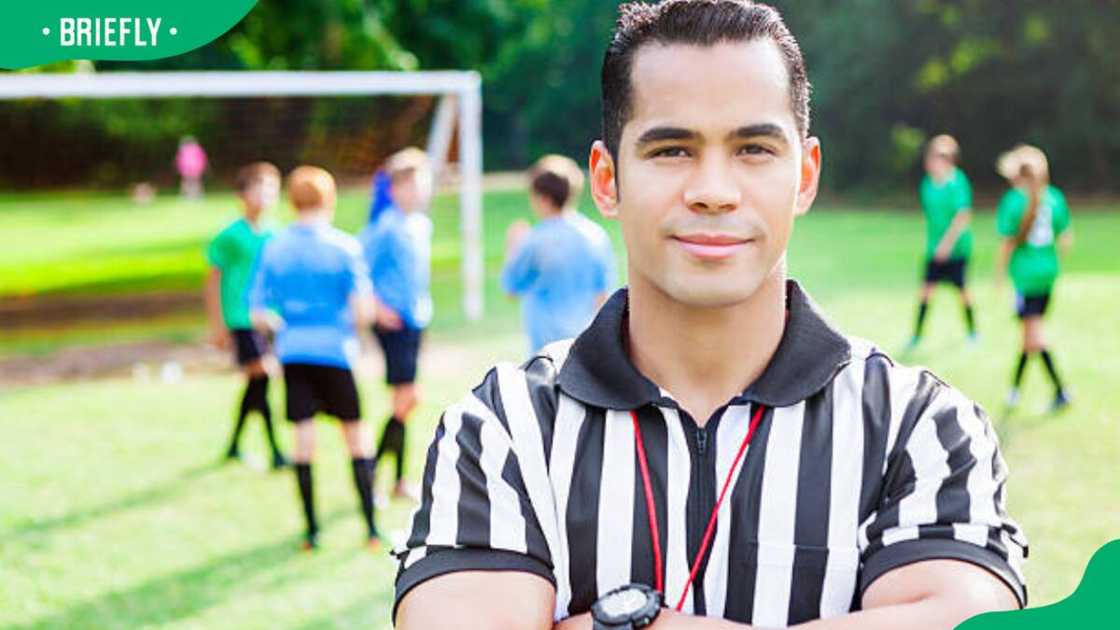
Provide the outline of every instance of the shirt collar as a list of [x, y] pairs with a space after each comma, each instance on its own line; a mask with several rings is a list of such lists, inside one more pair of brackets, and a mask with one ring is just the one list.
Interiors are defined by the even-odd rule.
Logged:
[[[851, 347], [847, 340], [826, 321], [816, 305], [795, 280], [787, 282], [788, 319], [778, 349], [762, 374], [738, 399], [774, 407], [791, 406], [808, 398], [825, 387], [851, 357]], [[634, 409], [663, 400], [661, 389], [637, 370], [626, 353], [622, 333], [628, 306], [627, 288], [616, 292], [602, 308], [593, 322], [575, 341], [557, 378], [562, 391], [588, 405], [610, 409]]]

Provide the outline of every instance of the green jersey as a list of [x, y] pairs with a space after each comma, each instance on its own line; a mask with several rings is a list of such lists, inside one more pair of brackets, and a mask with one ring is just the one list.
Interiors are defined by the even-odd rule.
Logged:
[[[1009, 267], [1009, 272], [1017, 292], [1024, 296], [1040, 296], [1050, 292], [1059, 272], [1059, 266], [1055, 240], [1070, 226], [1070, 212], [1064, 195], [1056, 187], [1048, 186], [1042, 194], [1036, 216], [1027, 234], [1027, 239], [1012, 252]], [[1029, 198], [1026, 192], [1017, 188], [1008, 191], [1001, 200], [997, 212], [997, 229], [1000, 235], [1006, 238], [1013, 238], [1018, 234], [1022, 220], [1029, 207]]]
[[258, 231], [244, 218], [240, 218], [221, 231], [211, 242], [207, 250], [207, 257], [211, 265], [218, 268], [221, 272], [220, 295], [221, 306], [224, 322], [231, 329], [251, 327], [249, 314], [248, 295], [256, 260], [264, 244], [272, 235], [271, 229], [263, 228]]
[[[927, 257], [932, 259], [941, 241], [958, 213], [972, 207], [972, 191], [968, 179], [960, 169], [956, 168], [944, 182], [937, 183], [928, 175], [923, 178], [919, 190], [920, 199], [926, 219], [927, 235]], [[966, 227], [959, 236], [949, 256], [949, 260], [963, 260], [969, 258], [972, 248], [972, 233], [970, 227]]]

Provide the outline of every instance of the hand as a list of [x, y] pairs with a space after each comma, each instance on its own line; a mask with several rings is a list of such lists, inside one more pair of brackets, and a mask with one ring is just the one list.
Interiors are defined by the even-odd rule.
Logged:
[[223, 328], [215, 328], [210, 331], [209, 340], [211, 344], [220, 350], [228, 350], [231, 346], [232, 340], [229, 331]]
[[403, 328], [403, 323], [399, 315], [395, 310], [380, 304], [376, 311], [375, 322], [376, 327], [385, 330], [392, 331], [396, 331]]

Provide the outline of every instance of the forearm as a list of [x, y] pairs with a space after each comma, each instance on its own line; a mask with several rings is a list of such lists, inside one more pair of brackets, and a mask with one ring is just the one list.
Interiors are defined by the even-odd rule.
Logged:
[[968, 618], [993, 609], [976, 602], [963, 601], [947, 597], [931, 597], [914, 602], [868, 609], [827, 619], [820, 619], [795, 626], [802, 630], [893, 630], [897, 628], [906, 628], [910, 630], [951, 630]]
[[951, 251], [969, 224], [971, 217], [971, 212], [968, 210], [961, 210], [954, 218], [949, 228], [943, 236], [938, 245], [938, 250], [943, 251], [947, 253]]
[[208, 321], [212, 330], [217, 330], [224, 327], [224, 322], [221, 311], [221, 306], [220, 285], [221, 277], [220, 272], [217, 268], [213, 268], [207, 278], [204, 290], [204, 298]]
[[999, 252], [996, 258], [996, 274], [997, 278], [1002, 277], [1006, 272], [1011, 255], [1015, 247], [1015, 242], [1011, 239], [1005, 239], [1001, 244]]

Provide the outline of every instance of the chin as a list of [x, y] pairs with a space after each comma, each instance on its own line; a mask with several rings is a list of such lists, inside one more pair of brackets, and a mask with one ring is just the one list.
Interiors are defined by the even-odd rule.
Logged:
[[764, 278], [762, 274], [752, 273], [721, 273], [708, 275], [690, 274], [672, 279], [662, 285], [662, 290], [675, 301], [688, 306], [700, 308], [721, 308], [734, 306], [751, 298], [762, 285]]

